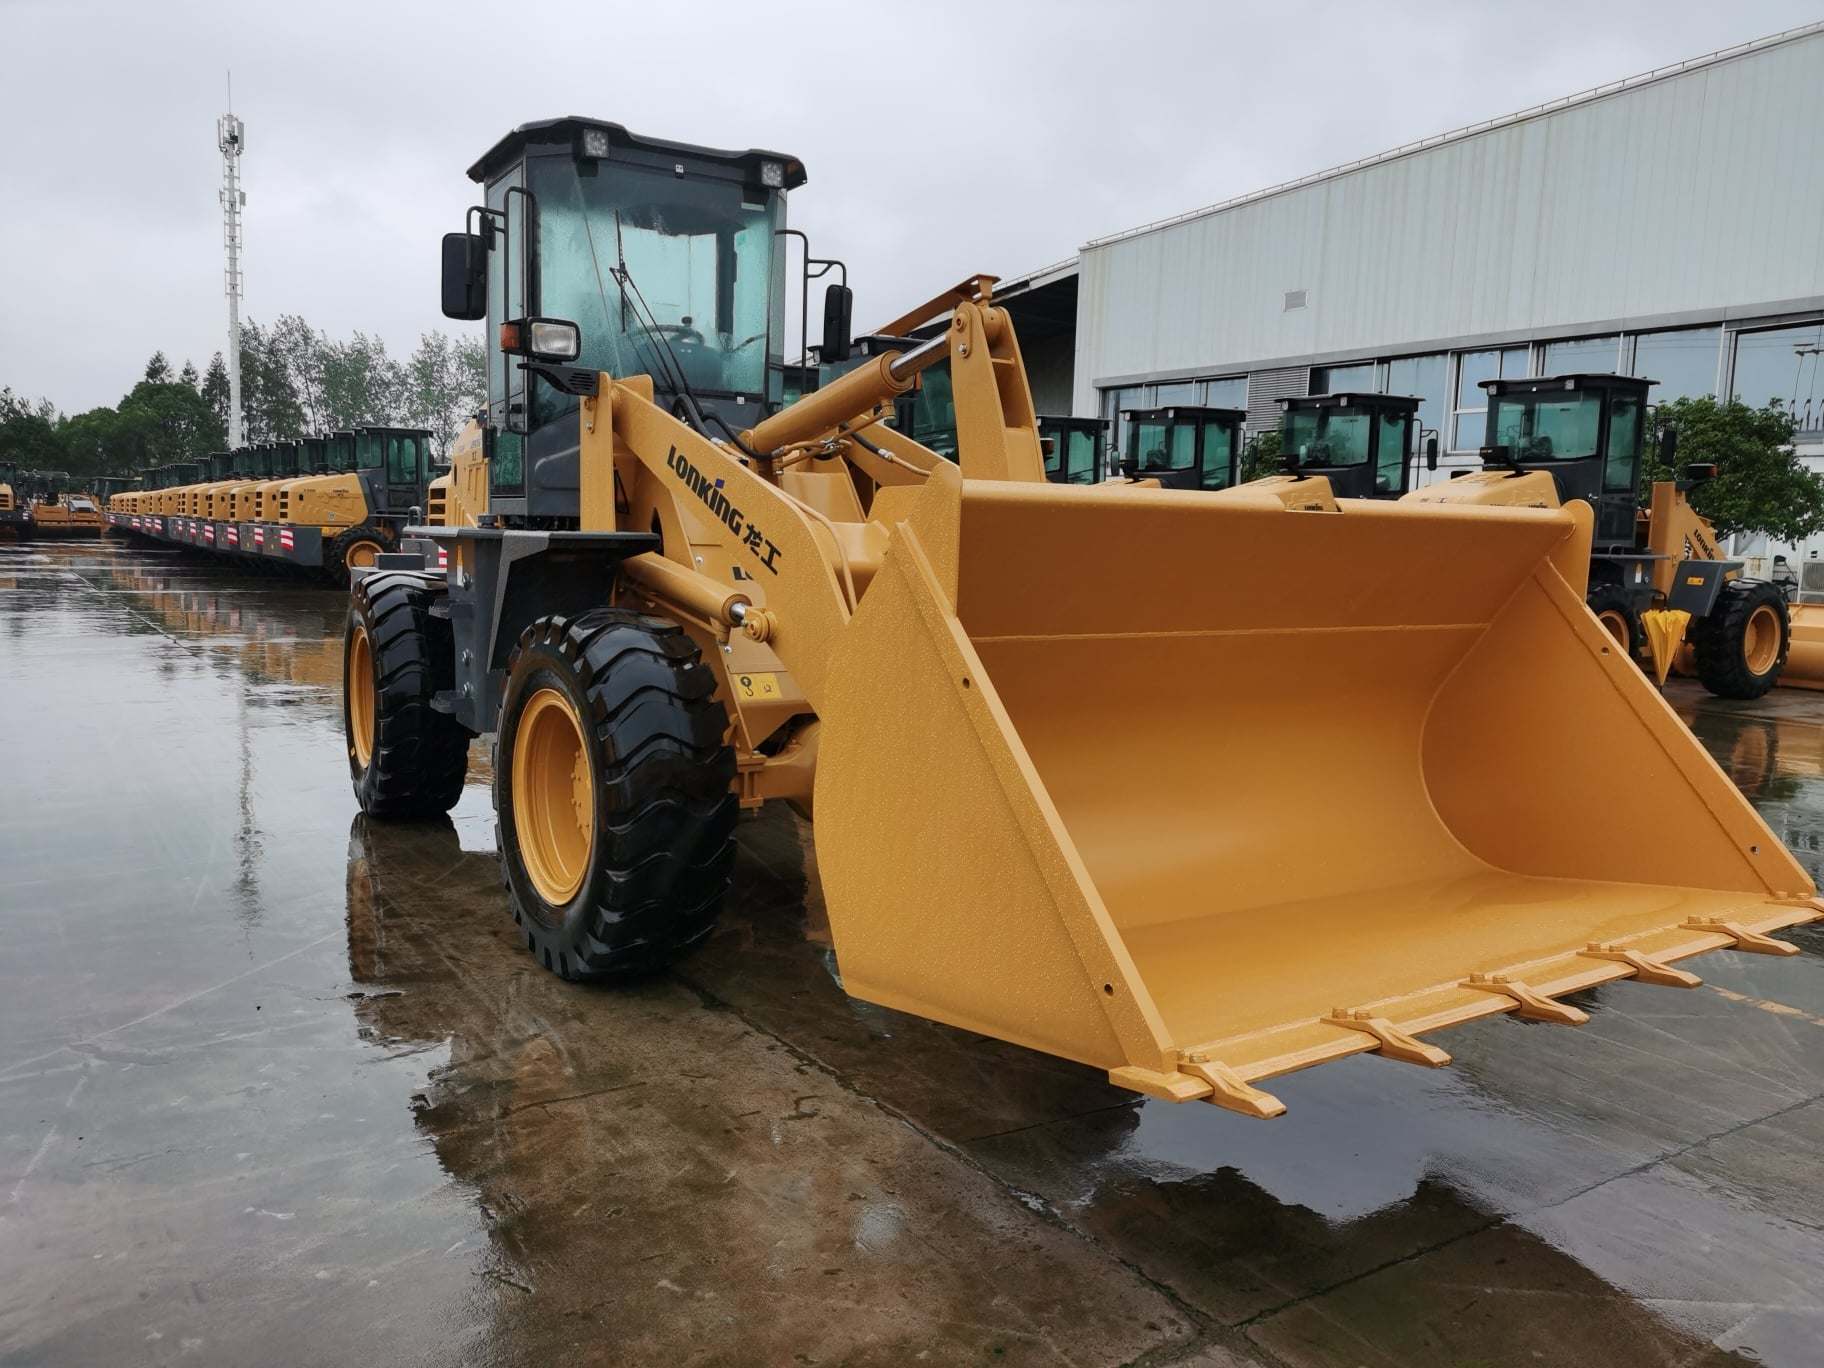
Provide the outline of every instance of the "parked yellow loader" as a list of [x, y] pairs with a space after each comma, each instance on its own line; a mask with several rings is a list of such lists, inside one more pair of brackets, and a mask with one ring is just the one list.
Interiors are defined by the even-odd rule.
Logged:
[[[1766, 933], [1820, 916], [1814, 885], [1583, 604], [1591, 522], [1578, 510], [1337, 501], [1320, 510], [1259, 490], [1198, 491], [1047, 483], [1019, 346], [987, 276], [964, 281], [888, 331], [950, 317], [935, 340], [880, 356], [764, 419], [784, 295], [774, 243], [802, 165], [770, 151], [724, 152], [641, 138], [616, 125], [566, 118], [516, 129], [474, 166], [485, 203], [444, 246], [446, 314], [489, 321], [487, 418], [457, 447], [443, 526], [413, 529], [400, 555], [355, 576], [345, 643], [345, 727], [352, 781], [370, 817], [420, 816], [455, 804], [473, 735], [493, 734], [502, 870], [527, 948], [565, 978], [617, 978], [661, 968], [708, 936], [731, 873], [737, 810], [780, 799], [814, 812], [818, 862], [843, 984], [855, 996], [1090, 1064], [1133, 1091], [1269, 1116], [1284, 1109], [1256, 1082], [1359, 1051], [1429, 1066], [1449, 1059], [1425, 1034], [1487, 1014], [1582, 1021], [1559, 997], [1616, 978], [1690, 985], [1673, 961], [1713, 948], [1789, 952]], [[923, 369], [943, 360], [954, 387], [960, 469], [882, 422]], [[463, 517], [457, 490], [485, 481], [486, 506]]]
[[[1649, 660], [1661, 684], [1672, 669], [1697, 677], [1713, 694], [1738, 700], [1759, 697], [1778, 682], [1814, 681], [1824, 688], [1824, 662], [1802, 653], [1796, 669], [1789, 660], [1789, 641], [1803, 612], [1790, 607], [1783, 586], [1745, 576], [1743, 562], [1729, 558], [1709, 522], [1691, 504], [1688, 493], [1716, 473], [1714, 466], [1691, 465], [1680, 479], [1653, 482], [1645, 510], [1638, 507], [1650, 380], [1609, 374], [1488, 381], [1490, 446], [1484, 448], [1484, 470], [1403, 496], [1413, 503], [1557, 507], [1561, 502], [1589, 507], [1595, 529], [1587, 595], [1592, 612], [1628, 655]], [[1674, 463], [1676, 432], [1662, 437], [1661, 461]], [[1807, 640], [1824, 640], [1815, 612], [1806, 628]]]

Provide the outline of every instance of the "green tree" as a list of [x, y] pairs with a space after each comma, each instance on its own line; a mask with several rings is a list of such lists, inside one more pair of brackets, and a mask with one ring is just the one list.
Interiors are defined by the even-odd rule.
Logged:
[[74, 476], [113, 475], [134, 475], [141, 469], [138, 450], [115, 408], [104, 406], [67, 418], [59, 431], [67, 454], [67, 467]]
[[465, 413], [472, 415], [486, 406], [487, 380], [486, 353], [480, 338], [475, 336], [456, 338], [454, 350], [460, 388], [464, 398]]
[[[1793, 453], [1793, 421], [1778, 400], [1758, 410], [1735, 400], [1721, 404], [1711, 396], [1666, 401], [1656, 409], [1661, 429], [1677, 431], [1676, 460], [1680, 464], [1714, 464], [1718, 475], [1691, 491], [1691, 504], [1713, 524], [1718, 534], [1762, 533], [1779, 542], [1797, 543], [1824, 529], [1824, 478], [1806, 468]], [[1644, 456], [1641, 503], [1648, 502], [1652, 481], [1676, 479], [1678, 474], [1663, 464], [1656, 445]]]
[[200, 379], [198, 371], [192, 362], [187, 359], [186, 360], [178, 375], [179, 381], [194, 388], [200, 388]]
[[157, 383], [167, 383], [171, 381], [172, 375], [169, 363], [163, 351], [158, 349], [148, 361], [143, 378], [146, 382]]
[[325, 424], [339, 429], [369, 424], [391, 424], [399, 422], [408, 405], [406, 370], [389, 356], [382, 340], [357, 332], [345, 343], [327, 343], [322, 350], [322, 387]]
[[0, 390], [0, 464], [15, 465], [22, 469], [62, 469], [68, 462], [67, 451], [59, 430], [55, 406], [47, 399], [31, 402], [15, 394], [10, 387]]
[[475, 411], [485, 403], [485, 372], [480, 345], [467, 338], [453, 340], [441, 331], [426, 332], [405, 367], [405, 390], [402, 421], [429, 430], [434, 454], [441, 456]]
[[1239, 480], [1244, 482], [1283, 472], [1282, 449], [1280, 435], [1276, 428], [1254, 433], [1244, 444], [1240, 463]]
[[194, 387], [180, 382], [157, 383], [143, 380], [125, 397], [118, 408], [116, 447], [131, 452], [131, 468], [142, 469], [184, 459], [192, 459], [220, 449], [226, 440], [221, 424], [207, 402]]
[[[304, 430], [321, 431], [330, 426], [325, 388], [332, 344], [299, 315], [280, 315], [267, 334], [268, 364], [283, 371], [289, 390], [296, 398], [300, 421]], [[286, 433], [287, 438], [301, 434]]]
[[274, 346], [268, 332], [250, 320], [242, 326], [242, 364], [241, 368], [244, 439], [249, 444], [295, 439], [303, 435], [306, 425], [301, 399], [285, 358]]
[[227, 368], [221, 353], [217, 352], [213, 356], [205, 373], [200, 388], [201, 394], [226, 431], [228, 421], [230, 396], [230, 383]]

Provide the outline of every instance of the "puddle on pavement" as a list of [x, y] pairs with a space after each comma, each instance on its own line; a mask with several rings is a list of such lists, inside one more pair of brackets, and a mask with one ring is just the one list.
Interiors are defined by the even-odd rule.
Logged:
[[[1032, 1259], [1103, 1325], [1117, 1297], [1140, 1298], [1135, 1344], [1069, 1340], [1086, 1360], [1130, 1356], [1187, 1330], [1134, 1269], [1230, 1341], [1286, 1363], [1800, 1362], [1824, 1336], [1824, 1202], [1810, 1161], [1824, 1137], [1824, 933], [1805, 928], [1797, 960], [1718, 953], [1694, 963], [1707, 986], [1687, 993], [1618, 982], [1579, 999], [1594, 1019], [1579, 1031], [1496, 1018], [1451, 1032], [1452, 1069], [1424, 1071], [1364, 1056], [1275, 1082], [1291, 1111], [1273, 1124], [1131, 1098], [1088, 1069], [847, 999], [837, 983], [808, 825], [779, 808], [744, 824], [734, 895], [713, 941], [667, 978], [615, 992], [557, 985], [518, 949], [497, 876], [484, 746], [451, 822], [386, 826], [355, 815], [341, 756], [339, 595], [113, 545], [0, 552], [0, 683], [30, 721], [11, 732], [15, 772], [35, 776], [31, 794], [0, 788], [10, 933], [0, 1001], [0, 1190], [19, 1194], [3, 1221], [0, 1347], [70, 1358], [168, 1354], [199, 1334], [218, 1358], [271, 1347], [238, 1334], [229, 1307], [283, 1270], [332, 1287], [255, 1320], [312, 1344], [391, 1359], [533, 1361], [579, 1339], [707, 1358], [675, 1324], [820, 1322], [816, 1298], [903, 1299], [909, 1277], [965, 1320], [979, 1289], [903, 1252], [952, 1228], [1027, 1219], [1067, 1247], [1024, 1241], [1008, 1260], [1003, 1361], [1022, 1359]], [[1673, 704], [1811, 871], [1824, 869], [1824, 695], [1779, 691], [1759, 705], [1727, 705], [1675, 684]], [[718, 1260], [777, 1283], [705, 1286], [699, 1271]], [[976, 1176], [920, 1133], [955, 1147], [1003, 1186], [967, 1189]], [[824, 1357], [861, 1357], [833, 1328]]]

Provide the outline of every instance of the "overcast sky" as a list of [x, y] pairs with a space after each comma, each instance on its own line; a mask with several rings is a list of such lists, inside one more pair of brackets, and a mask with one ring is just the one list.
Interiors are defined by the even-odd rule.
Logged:
[[1779, 0], [1484, 3], [1154, 4], [1134, 0], [800, 5], [761, 0], [708, 3], [340, 3], [0, 0], [0, 119], [10, 191], [0, 230], [7, 307], [0, 333], [0, 383], [73, 411], [118, 401], [154, 349], [204, 365], [226, 336], [215, 123], [232, 66], [235, 110], [246, 121], [246, 314], [261, 321], [297, 312], [328, 333], [377, 332], [398, 355], [443, 321], [437, 309], [437, 240], [477, 197], [464, 169], [511, 125], [566, 113], [604, 118], [650, 135], [727, 147], [763, 146], [799, 156], [810, 172], [789, 213], [821, 252], [847, 260], [862, 332], [976, 270], [1010, 276], [1070, 255], [1085, 240], [1818, 18], [1818, 6]]

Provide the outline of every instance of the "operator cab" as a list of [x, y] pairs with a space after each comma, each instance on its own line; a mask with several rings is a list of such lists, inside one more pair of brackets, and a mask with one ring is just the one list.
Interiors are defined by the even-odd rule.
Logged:
[[421, 430], [367, 425], [353, 434], [357, 466], [369, 488], [375, 512], [383, 515], [404, 516], [424, 502], [426, 455], [426, 434]]
[[[1345, 393], [1281, 398], [1280, 445], [1288, 472], [1299, 475], [1322, 475], [1328, 479], [1337, 498], [1396, 498], [1410, 490], [1419, 398], [1375, 393]], [[1427, 456], [1435, 461], [1435, 438]]]
[[657, 402], [714, 437], [731, 438], [766, 416], [769, 382], [783, 367], [786, 192], [805, 183], [804, 165], [795, 158], [764, 150], [722, 151], [640, 136], [615, 123], [569, 117], [522, 125], [497, 143], [468, 172], [484, 189], [484, 203], [469, 211], [469, 232], [444, 239], [444, 312], [453, 318], [486, 319], [488, 340], [485, 445], [490, 471], [490, 511], [510, 519], [574, 515], [578, 497], [578, 394], [565, 386], [593, 384], [593, 372], [652, 377]]
[[1561, 502], [1584, 500], [1596, 509], [1595, 544], [1610, 547], [1633, 544], [1648, 391], [1653, 380], [1610, 374], [1572, 374], [1546, 378], [1483, 381], [1488, 397], [1488, 444], [1480, 450], [1484, 468], [1507, 468], [1517, 472], [1543, 470], [1553, 475]]
[[1232, 487], [1238, 480], [1241, 431], [1247, 415], [1242, 410], [1196, 406], [1173, 406], [1123, 411], [1128, 425], [1128, 447], [1123, 469], [1133, 479], [1155, 479], [1165, 488], [1216, 490]]
[[1050, 483], [1095, 484], [1101, 480], [1105, 454], [1106, 424], [1102, 419], [1059, 416], [1039, 416], [1036, 421], [1042, 447], [1045, 473]]
[[326, 436], [326, 471], [332, 474], [351, 474], [357, 469], [357, 434], [351, 430], [340, 430]]

